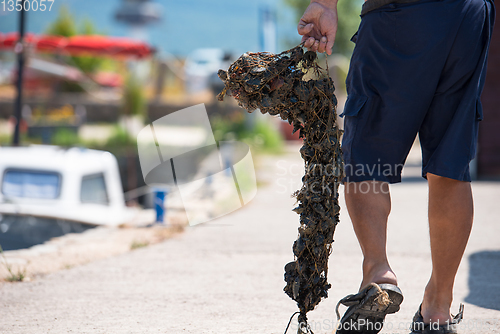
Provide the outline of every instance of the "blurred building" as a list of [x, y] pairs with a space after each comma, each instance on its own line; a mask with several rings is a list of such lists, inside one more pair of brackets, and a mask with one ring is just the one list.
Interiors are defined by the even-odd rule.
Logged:
[[260, 46], [261, 51], [264, 51], [272, 53], [277, 53], [277, 32], [276, 15], [275, 11], [265, 5], [264, 7], [259, 8]]
[[162, 8], [159, 4], [150, 2], [150, 0], [122, 0], [122, 6], [116, 11], [115, 16], [116, 20], [123, 22], [132, 26], [143, 26], [160, 20]]

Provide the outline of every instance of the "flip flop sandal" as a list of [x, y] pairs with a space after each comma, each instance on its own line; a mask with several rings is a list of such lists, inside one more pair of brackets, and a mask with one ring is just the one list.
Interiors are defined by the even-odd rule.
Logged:
[[399, 311], [403, 298], [402, 292], [396, 285], [390, 284], [380, 284], [372, 283], [365, 287], [358, 293], [353, 295], [349, 295], [340, 300], [336, 307], [337, 320], [341, 318], [338, 309], [341, 304], [348, 307], [340, 322], [336, 331], [337, 334], [375, 334], [381, 331], [383, 324], [386, 315]]
[[422, 305], [420, 305], [419, 309], [414, 316], [412, 324], [410, 329], [412, 334], [457, 334], [457, 326], [463, 318], [464, 305], [460, 303], [459, 313], [453, 317], [452, 321], [439, 326], [439, 322], [435, 322], [430, 324], [425, 324], [421, 312]]

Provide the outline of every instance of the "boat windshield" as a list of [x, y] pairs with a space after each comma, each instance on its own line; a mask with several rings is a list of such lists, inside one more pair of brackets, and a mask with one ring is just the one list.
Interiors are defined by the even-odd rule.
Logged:
[[9, 169], [4, 174], [2, 182], [2, 192], [5, 196], [12, 197], [46, 199], [54, 199], [59, 196], [61, 183], [61, 178], [60, 173], [43, 171], [23, 170]]

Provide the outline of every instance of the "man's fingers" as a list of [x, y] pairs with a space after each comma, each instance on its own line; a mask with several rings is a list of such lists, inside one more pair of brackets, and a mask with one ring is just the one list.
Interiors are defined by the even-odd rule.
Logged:
[[331, 55], [332, 53], [332, 48], [334, 44], [334, 41], [328, 41], [328, 42], [325, 49], [328, 55]]
[[326, 51], [328, 55], [331, 55], [332, 53], [332, 48], [334, 44], [336, 35], [336, 28], [334, 31], [330, 33], [326, 36], [327, 38]]
[[319, 43], [318, 52], [322, 53], [325, 52], [327, 43], [327, 39], [324, 35], [320, 40]]
[[314, 26], [312, 23], [307, 23], [301, 20], [298, 25], [297, 29], [299, 34], [301, 35], [305, 35], [312, 31], [312, 30]]
[[304, 44], [304, 47], [309, 48], [307, 49], [312, 48], [313, 44], [314, 46], [315, 40], [313, 37], [309, 37]]
[[317, 40], [316, 39], [312, 47], [311, 46], [311, 50], [315, 52], [318, 51], [319, 43], [321, 43]]

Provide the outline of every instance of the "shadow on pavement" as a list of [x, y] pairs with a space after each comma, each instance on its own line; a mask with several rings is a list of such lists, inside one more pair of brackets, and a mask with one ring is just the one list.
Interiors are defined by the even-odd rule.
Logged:
[[465, 302], [489, 309], [500, 310], [500, 250], [498, 251], [483, 251], [474, 253], [469, 256], [469, 277], [468, 281], [469, 289], [469, 295], [465, 298]]

